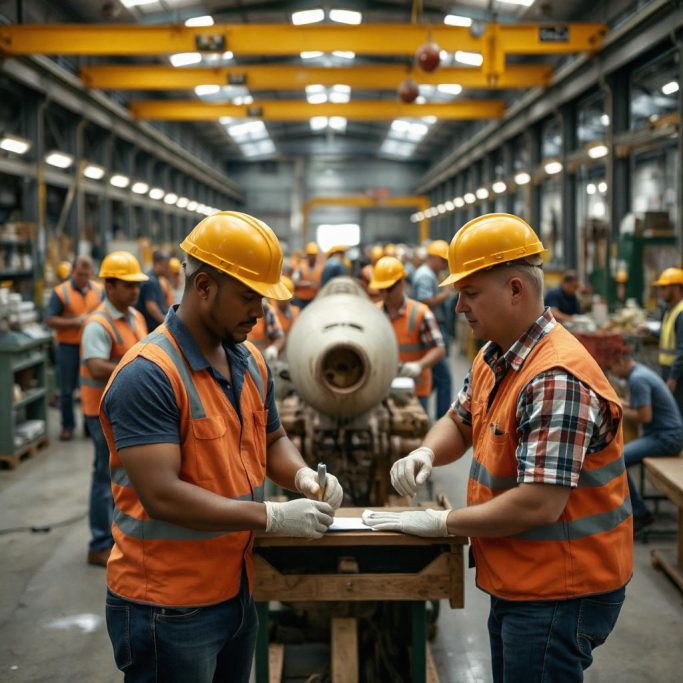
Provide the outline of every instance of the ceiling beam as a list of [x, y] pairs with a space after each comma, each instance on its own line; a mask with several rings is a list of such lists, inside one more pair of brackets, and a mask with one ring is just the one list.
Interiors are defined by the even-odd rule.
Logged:
[[303, 100], [282, 100], [257, 102], [250, 105], [219, 104], [194, 101], [161, 100], [133, 101], [129, 107], [136, 118], [147, 120], [200, 121], [215, 121], [222, 117], [230, 117], [238, 119], [252, 118], [277, 121], [295, 121], [308, 119], [315, 116], [343, 116], [350, 120], [392, 120], [396, 118], [434, 116], [443, 120], [472, 120], [500, 118], [504, 114], [505, 104], [502, 100], [478, 100], [423, 104], [405, 104], [391, 100], [358, 100], [344, 104], [310, 104]]
[[306, 85], [320, 84], [326, 86], [345, 84], [355, 89], [395, 90], [406, 77], [410, 77], [420, 84], [458, 84], [467, 88], [495, 88], [502, 89], [527, 88], [547, 85], [553, 71], [549, 65], [534, 64], [530, 65], [507, 65], [497, 80], [491, 79], [480, 69], [443, 67], [432, 73], [426, 73], [418, 69], [409, 70], [400, 65], [361, 65], [353, 67], [306, 67], [291, 65], [261, 65], [233, 67], [202, 68], [147, 65], [106, 65], [81, 68], [80, 76], [87, 86], [107, 90], [183, 90], [206, 84], [225, 85], [242, 85], [252, 91], [303, 89]]
[[254, 56], [297, 55], [302, 51], [352, 51], [358, 54], [387, 56], [392, 55], [413, 56], [417, 48], [428, 40], [436, 42], [442, 49], [452, 52], [459, 50], [474, 51], [493, 55], [497, 62], [506, 54], [561, 54], [597, 50], [606, 31], [604, 24], [565, 24], [487, 25], [481, 37], [474, 37], [468, 28], [411, 24], [316, 25], [299, 26], [275, 24], [216, 25], [209, 27], [188, 27], [177, 25], [98, 25], [88, 24], [0, 25], [0, 50], [12, 55], [81, 55], [104, 56], [160, 55], [194, 51], [213, 52], [231, 51], [238, 56]]

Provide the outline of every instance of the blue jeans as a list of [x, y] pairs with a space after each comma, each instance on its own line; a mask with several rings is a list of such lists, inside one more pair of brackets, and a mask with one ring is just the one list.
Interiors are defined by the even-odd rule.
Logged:
[[75, 420], [73, 402], [73, 394], [79, 384], [79, 378], [80, 356], [78, 344], [69, 344], [59, 343], [57, 347], [56, 360], [59, 370], [60, 407], [61, 409], [61, 423], [62, 429], [73, 431], [75, 428]]
[[433, 392], [436, 392], [436, 412], [435, 419], [437, 420], [447, 413], [452, 403], [452, 379], [448, 360], [449, 356], [449, 339], [445, 325], [439, 323], [446, 347], [446, 356], [437, 362], [432, 368]]
[[254, 602], [248, 591], [245, 578], [236, 598], [218, 604], [204, 607], [167, 608], [140, 604], [123, 599], [107, 590], [106, 607], [106, 619], [109, 636], [113, 646], [116, 665], [123, 672], [125, 683], [248, 683], [251, 670], [258, 623]]
[[[624, 459], [626, 467], [640, 463], [645, 457], [664, 456], [676, 456], [683, 448], [683, 432], [673, 429], [670, 433], [645, 435], [624, 445]], [[628, 482], [633, 513], [633, 517], [641, 517], [649, 511], [629, 473]]]
[[94, 444], [94, 459], [91, 484], [89, 510], [89, 519], [91, 534], [89, 550], [95, 552], [111, 548], [114, 543], [111, 530], [114, 505], [111, 486], [109, 467], [109, 450], [98, 416], [85, 416], [85, 420], [91, 438]]
[[427, 396], [421, 396], [417, 397], [419, 402], [423, 408], [426, 414], [429, 415], [428, 411], [428, 407], [429, 397]]
[[491, 646], [493, 679], [494, 683], [575, 683], [583, 680], [583, 672], [593, 662], [592, 651], [604, 642], [613, 629], [625, 598], [625, 586], [613, 592], [576, 599], [556, 601], [510, 601], [492, 597], [488, 626]]

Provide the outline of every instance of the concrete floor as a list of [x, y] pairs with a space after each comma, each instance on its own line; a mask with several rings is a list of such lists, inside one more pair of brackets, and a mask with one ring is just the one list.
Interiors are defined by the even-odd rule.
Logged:
[[[56, 439], [58, 415], [51, 410], [51, 445], [31, 460], [25, 461], [14, 471], [0, 470], [0, 529], [49, 524], [78, 517], [75, 521], [39, 535], [25, 532], [0, 534], [0, 681], [21, 683], [66, 682], [110, 683], [122, 679], [114, 664], [104, 622], [104, 570], [85, 564], [88, 532], [86, 516], [92, 446], [84, 437], [64, 445]], [[595, 663], [585, 676], [588, 683], [600, 683], [617, 679], [622, 683], [667, 683], [681, 680], [683, 661], [683, 596], [664, 576], [649, 565], [649, 546], [636, 544], [636, 571], [619, 622], [608, 642], [596, 652]], [[486, 622], [488, 598], [475, 588], [472, 570], [467, 570], [465, 610], [451, 610], [444, 601], [432, 649], [442, 683], [466, 683], [491, 680]], [[434, 474], [436, 492], [445, 491], [454, 505], [462, 505], [468, 466], [467, 458]], [[467, 369], [462, 359], [454, 359], [456, 387]]]

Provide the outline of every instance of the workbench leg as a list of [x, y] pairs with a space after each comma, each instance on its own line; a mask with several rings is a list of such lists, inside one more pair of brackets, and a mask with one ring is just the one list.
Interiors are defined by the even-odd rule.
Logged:
[[426, 613], [424, 601], [411, 601], [411, 621], [412, 649], [411, 663], [412, 683], [426, 683]]
[[256, 608], [259, 621], [255, 653], [255, 677], [256, 683], [269, 683], [269, 626], [268, 622], [269, 618], [269, 602], [256, 602]]

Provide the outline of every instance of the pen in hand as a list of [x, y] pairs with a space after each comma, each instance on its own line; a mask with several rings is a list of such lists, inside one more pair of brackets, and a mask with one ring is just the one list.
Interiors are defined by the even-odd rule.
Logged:
[[317, 469], [318, 480], [319, 488], [318, 499], [322, 502], [324, 499], [326, 483], [326, 476], [327, 474], [326, 465], [322, 463], [319, 463]]

